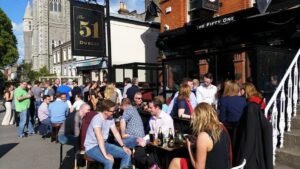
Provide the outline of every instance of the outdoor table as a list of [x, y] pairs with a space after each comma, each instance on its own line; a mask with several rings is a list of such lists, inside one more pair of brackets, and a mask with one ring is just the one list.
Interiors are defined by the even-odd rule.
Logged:
[[184, 157], [188, 158], [189, 156], [188, 151], [185, 144], [184, 143], [176, 144], [172, 147], [168, 147], [166, 142], [163, 146], [158, 146], [158, 145], [151, 142], [149, 142], [148, 144], [147, 142], [147, 146], [151, 152], [155, 154], [158, 159], [157, 159], [161, 165], [162, 169], [168, 169], [168, 167], [171, 161], [174, 157]]

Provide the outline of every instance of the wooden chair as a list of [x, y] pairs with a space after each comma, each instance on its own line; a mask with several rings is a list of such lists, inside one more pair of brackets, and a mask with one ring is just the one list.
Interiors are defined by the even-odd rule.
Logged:
[[90, 158], [85, 154], [84, 153], [84, 158], [86, 161], [86, 169], [103, 169], [103, 165], [94, 160]]
[[244, 169], [244, 168], [246, 164], [246, 159], [244, 159], [242, 163], [243, 164], [241, 164], [238, 166], [231, 168], [232, 169]]

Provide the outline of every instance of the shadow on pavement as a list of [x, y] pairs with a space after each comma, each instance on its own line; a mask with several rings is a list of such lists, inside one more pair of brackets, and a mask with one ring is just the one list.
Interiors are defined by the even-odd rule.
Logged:
[[10, 144], [6, 144], [0, 145], [0, 158], [2, 158], [2, 156], [3, 156], [12, 149], [20, 143], [8, 143]]
[[67, 152], [65, 155], [63, 151], [63, 159], [62, 164], [59, 169], [73, 169], [74, 165], [74, 152], [73, 148], [68, 151]]

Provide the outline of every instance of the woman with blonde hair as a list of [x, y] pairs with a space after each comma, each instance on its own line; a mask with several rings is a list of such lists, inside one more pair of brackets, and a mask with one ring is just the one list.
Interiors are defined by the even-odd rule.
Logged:
[[183, 158], [177, 158], [173, 159], [168, 169], [186, 169], [190, 168], [201, 169], [209, 168], [210, 169], [231, 169], [231, 152], [230, 139], [228, 134], [222, 123], [218, 119], [217, 113], [213, 107], [207, 103], [199, 103], [196, 107], [192, 116], [192, 126], [193, 132], [196, 137], [195, 142], [193, 146], [196, 150], [196, 154], [193, 153], [192, 148], [192, 139], [188, 138], [187, 140], [187, 146], [190, 158], [190, 160]]
[[112, 83], [108, 83], [110, 84], [107, 84], [105, 89], [104, 92], [104, 99], [113, 101], [114, 103], [118, 103], [118, 95], [116, 91], [115, 90], [115, 85]]
[[247, 104], [241, 117], [239, 123], [237, 127], [236, 136], [234, 139], [234, 151], [235, 159], [234, 161], [236, 165], [240, 164], [245, 158], [247, 162], [245, 168], [246, 169], [255, 169], [253, 168], [262, 169], [273, 169], [273, 162], [272, 131], [272, 127], [266, 118], [263, 111], [266, 105], [265, 100], [261, 94], [256, 90], [255, 86], [251, 83], [245, 83], [245, 96], [247, 100]]
[[237, 125], [246, 105], [246, 100], [245, 98], [240, 96], [240, 88], [238, 84], [238, 83], [231, 81], [226, 81], [225, 84], [223, 96], [219, 99], [219, 107], [218, 105], [220, 112], [219, 117], [221, 122], [225, 125], [232, 139], [234, 134], [234, 131]]
[[171, 115], [172, 117], [189, 118], [190, 118], [193, 111], [193, 109], [191, 103], [189, 99], [190, 94], [192, 89], [191, 88], [188, 84], [182, 84], [180, 87], [178, 96], [176, 99], [176, 101], [172, 110]]

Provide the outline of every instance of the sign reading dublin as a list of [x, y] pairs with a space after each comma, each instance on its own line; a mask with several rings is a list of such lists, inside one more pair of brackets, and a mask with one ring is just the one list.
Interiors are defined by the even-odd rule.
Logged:
[[106, 49], [105, 40], [105, 35], [104, 12], [104, 7], [100, 5], [94, 4], [90, 4], [82, 2], [76, 1], [71, 1], [71, 31], [72, 53], [73, 55], [82, 56], [94, 56], [101, 57], [106, 56], [105, 47]]

